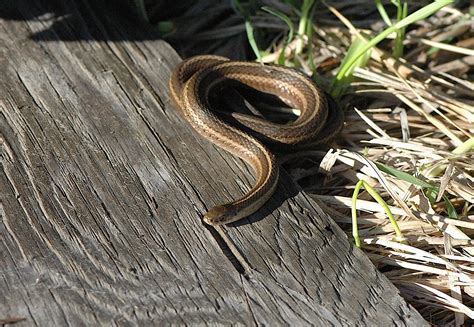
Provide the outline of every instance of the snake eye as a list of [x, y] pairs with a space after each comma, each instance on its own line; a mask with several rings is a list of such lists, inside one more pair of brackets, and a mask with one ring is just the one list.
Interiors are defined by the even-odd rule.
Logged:
[[205, 214], [203, 219], [205, 223], [209, 224], [210, 225], [219, 225], [225, 218], [226, 209], [224, 205], [219, 205], [221, 206], [216, 206], [212, 208]]
[[204, 222], [210, 225], [219, 225], [223, 223], [224, 222], [228, 222], [233, 217], [234, 211], [231, 206], [224, 205], [220, 205], [212, 208], [205, 214], [203, 218]]

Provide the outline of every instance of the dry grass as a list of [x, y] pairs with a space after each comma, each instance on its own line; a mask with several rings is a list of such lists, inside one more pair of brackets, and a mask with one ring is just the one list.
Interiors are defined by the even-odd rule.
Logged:
[[[380, 48], [373, 52], [367, 66], [356, 69], [350, 91], [344, 95], [343, 102], [346, 109], [346, 124], [339, 147], [326, 153], [316, 152], [292, 155], [289, 167], [293, 177], [320, 203], [350, 236], [352, 231], [351, 209], [353, 188], [359, 180], [363, 180], [376, 189], [389, 205], [404, 236], [404, 242], [396, 242], [395, 232], [382, 207], [366, 193], [361, 194], [357, 202], [359, 230], [364, 250], [373, 262], [399, 289], [402, 295], [428, 320], [436, 324], [463, 324], [466, 316], [473, 320], [474, 280], [474, 214], [473, 210], [474, 198], [474, 141], [472, 133], [474, 129], [474, 86], [472, 79], [474, 37], [466, 28], [472, 23], [462, 11], [448, 7], [408, 33], [406, 43], [410, 51], [400, 60], [393, 59], [388, 52]], [[332, 48], [347, 49], [351, 40], [350, 29], [332, 28], [318, 28], [314, 57], [323, 62], [333, 57]], [[430, 202], [424, 190], [411, 183], [380, 171], [374, 163], [382, 163], [419, 178], [440, 189], [435, 202]], [[446, 201], [442, 200], [442, 194], [450, 201], [458, 213], [458, 219], [449, 218]], [[453, 46], [444, 46], [432, 54], [433, 46], [452, 38], [460, 40]], [[326, 177], [323, 184], [316, 182], [322, 172]]]
[[[474, 241], [470, 239], [474, 234], [474, 138], [474, 85], [472, 81], [474, 62], [474, 35], [472, 31], [473, 21], [468, 8], [445, 7], [433, 16], [415, 24], [407, 32], [405, 42], [406, 52], [399, 60], [391, 57], [392, 40], [386, 40], [372, 51], [366, 66], [357, 68], [348, 89], [340, 100], [346, 112], [346, 124], [340, 141], [329, 151], [310, 151], [288, 155], [281, 160], [293, 177], [336, 221], [352, 237], [351, 199], [356, 182], [363, 180], [375, 189], [388, 204], [403, 235], [403, 240], [398, 240], [383, 208], [365, 192], [361, 193], [356, 204], [358, 212], [358, 227], [363, 249], [376, 266], [398, 287], [402, 295], [429, 321], [438, 325], [449, 324], [462, 325], [468, 319], [474, 319]], [[295, 38], [285, 49], [286, 62], [312, 74], [316, 65], [316, 80], [327, 90], [336, 70], [355, 36], [359, 33], [374, 35], [374, 29], [381, 30], [381, 21], [372, 1], [340, 1], [317, 11], [312, 38]], [[287, 31], [284, 23], [268, 13], [257, 12], [253, 20], [256, 29], [265, 28], [271, 30], [272, 43], [261, 60], [265, 62], [276, 62], [282, 49]], [[375, 163], [381, 163], [406, 173], [437, 188], [437, 195], [404, 179], [381, 171]], [[233, 21], [230, 27], [220, 22], [225, 31], [231, 32], [245, 29], [242, 22]], [[266, 1], [267, 5], [273, 6], [291, 15], [291, 9], [276, 1]], [[305, 43], [303, 52], [296, 50], [301, 42]]]

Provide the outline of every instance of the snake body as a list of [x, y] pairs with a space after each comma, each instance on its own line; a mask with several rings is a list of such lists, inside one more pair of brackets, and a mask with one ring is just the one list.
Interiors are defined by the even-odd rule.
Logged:
[[[336, 105], [328, 105], [327, 97], [307, 76], [293, 69], [280, 66], [265, 66], [257, 63], [233, 61], [223, 57], [210, 55], [194, 56], [184, 61], [173, 71], [169, 84], [171, 98], [182, 115], [198, 133], [225, 150], [247, 162], [255, 171], [256, 181], [251, 190], [238, 200], [211, 208], [204, 216], [204, 221], [211, 225], [228, 224], [250, 215], [259, 209], [273, 194], [277, 186], [279, 173], [275, 157], [260, 140], [264, 140], [271, 143], [302, 147], [310, 147], [329, 141], [342, 129], [343, 115]], [[301, 113], [295, 121], [284, 125], [271, 122], [256, 116], [233, 112], [232, 117], [251, 131], [251, 134], [228, 124], [213, 112], [209, 104], [209, 96], [223, 86], [233, 83], [239, 83], [256, 90], [277, 96], [290, 107], [299, 108]]]

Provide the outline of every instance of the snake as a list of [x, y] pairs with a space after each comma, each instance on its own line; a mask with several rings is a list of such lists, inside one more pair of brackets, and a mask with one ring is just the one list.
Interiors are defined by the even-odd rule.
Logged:
[[[277, 187], [279, 178], [279, 167], [275, 156], [270, 147], [281, 147], [310, 148], [327, 143], [335, 137], [342, 129], [344, 118], [342, 111], [329, 96], [324, 93], [308, 76], [296, 69], [277, 65], [264, 65], [256, 62], [238, 61], [215, 55], [199, 55], [184, 60], [174, 69], [169, 80], [170, 97], [175, 107], [196, 132], [219, 147], [240, 158], [252, 167], [256, 177], [253, 187], [239, 199], [213, 207], [204, 214], [203, 221], [207, 224], [216, 226], [237, 221], [256, 212], [271, 198]], [[223, 88], [237, 85], [242, 85], [250, 89], [275, 96], [291, 108], [297, 108], [301, 111], [297, 119], [285, 124], [276, 123], [258, 116], [237, 112], [229, 114], [236, 124], [229, 123], [228, 119], [224, 119], [210, 104], [210, 97]]]

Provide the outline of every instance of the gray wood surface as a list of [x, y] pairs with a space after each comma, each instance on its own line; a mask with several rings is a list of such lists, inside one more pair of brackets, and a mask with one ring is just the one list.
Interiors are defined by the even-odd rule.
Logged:
[[137, 29], [123, 21], [116, 22], [109, 11], [106, 15], [88, 1], [19, 1], [0, 3], [0, 72], [1, 194], [0, 247], [0, 320], [14, 317], [27, 318], [16, 326], [105, 324], [124, 325], [168, 324], [317, 325], [426, 325], [421, 316], [400, 297], [396, 289], [347, 238], [331, 219], [284, 174], [276, 196], [260, 212], [238, 224], [217, 229], [202, 225], [200, 218], [209, 207], [242, 194], [252, 183], [252, 173], [244, 163], [198, 137], [179, 116], [170, 103], [167, 88], [169, 73], [181, 59], [168, 44], [159, 40], [138, 40]]

